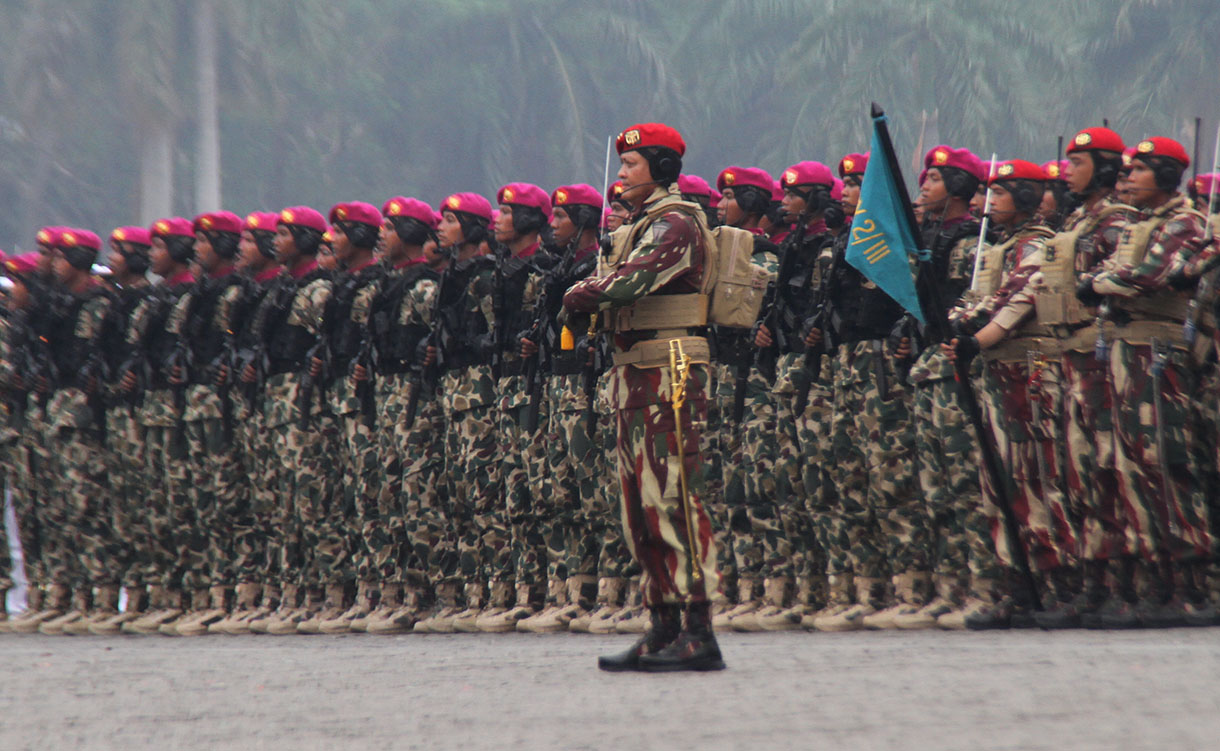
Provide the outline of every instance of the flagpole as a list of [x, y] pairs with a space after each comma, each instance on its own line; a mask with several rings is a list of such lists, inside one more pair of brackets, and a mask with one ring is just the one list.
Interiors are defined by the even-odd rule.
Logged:
[[[1043, 610], [1037, 582], [1031, 569], [1025, 548], [1021, 541], [1018, 521], [1014, 512], [1007, 484], [992, 435], [985, 425], [980, 407], [969, 376], [968, 363], [960, 359], [955, 359], [956, 379], [961, 406], [974, 428], [979, 442], [982, 469], [995, 492], [995, 501], [1000, 510], [1013, 560], [1027, 589], [1034, 609]], [[916, 276], [916, 294], [921, 297], [921, 306], [928, 324], [942, 342], [949, 342], [953, 336], [939, 286], [928, 261], [920, 260], [920, 271]], [[910, 198], [894, 150], [882, 109], [875, 101], [871, 106], [871, 112], [885, 159], [890, 167], [913, 238], [918, 242], [921, 236]]]

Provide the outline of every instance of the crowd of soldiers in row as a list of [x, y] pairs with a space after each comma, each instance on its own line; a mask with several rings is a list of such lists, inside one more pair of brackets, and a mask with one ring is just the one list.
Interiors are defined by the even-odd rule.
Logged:
[[[45, 227], [35, 252], [9, 257], [0, 342], [3, 462], [30, 585], [28, 609], [0, 626], [9, 632], [140, 634], [542, 631], [643, 632], [648, 618], [620, 522], [614, 395], [608, 392], [609, 348], [594, 322], [563, 310], [564, 291], [597, 272], [601, 234], [631, 225], [633, 205], [582, 183], [553, 190], [513, 182], [497, 191], [498, 212], [478, 193], [451, 194], [436, 209], [415, 198], [337, 204], [326, 217], [305, 206], [241, 217], [222, 211], [113, 230], [105, 275], [95, 274], [103, 243], [86, 229]], [[926, 328], [845, 260], [849, 244], [869, 241], [868, 220], [853, 219], [869, 155], [796, 163], [776, 179], [760, 168], [726, 167], [712, 187], [684, 175], [674, 189], [706, 210], [706, 221], [754, 233], [754, 261], [769, 284], [753, 329], [708, 326], [707, 421], [698, 427], [703, 463], [692, 482], [713, 519], [720, 581], [716, 625], [739, 630], [1207, 625], [1216, 623], [1216, 434], [1219, 422], [1213, 259], [1219, 255], [1207, 219], [1214, 174], [1178, 189], [1191, 160], [1174, 140], [1152, 137], [1129, 149], [1111, 129], [1090, 127], [1074, 137], [1064, 162], [987, 164], [968, 151], [940, 145], [927, 153], [915, 207], [931, 257], [917, 272], [955, 327], [948, 337]], [[979, 468], [979, 439], [960, 403], [957, 363], [969, 363], [1002, 464], [1000, 489]], [[1019, 519], [1019, 542], [1040, 585], [1038, 600], [1017, 581], [1014, 551], [1000, 521], [1003, 496]], [[7, 559], [0, 555], [0, 589], [9, 587]]]

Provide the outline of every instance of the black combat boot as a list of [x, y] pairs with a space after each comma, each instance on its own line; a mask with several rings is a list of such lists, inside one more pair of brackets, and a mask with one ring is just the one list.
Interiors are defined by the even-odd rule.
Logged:
[[705, 602], [688, 606], [686, 627], [673, 642], [658, 652], [642, 655], [639, 659], [639, 669], [648, 672], [701, 671], [723, 670], [725, 666], [712, 629], [712, 617], [710, 613], [710, 603]]
[[1146, 567], [1147, 575], [1144, 590], [1136, 609], [1141, 625], [1146, 628], [1174, 628], [1186, 625], [1184, 605], [1175, 589], [1174, 582], [1175, 566], [1165, 557], [1157, 562], [1149, 562]]
[[1041, 611], [1034, 613], [1034, 620], [1038, 627], [1049, 630], [1080, 628], [1080, 617], [1075, 604], [1077, 589], [1067, 567], [1057, 567], [1049, 571], [1046, 580], [1050, 587], [1050, 595], [1046, 600], [1046, 607]]
[[1131, 557], [1125, 557], [1118, 561], [1111, 561], [1111, 571], [1113, 579], [1110, 589], [1111, 594], [1107, 602], [1100, 608], [1099, 613], [1102, 628], [1110, 630], [1132, 629], [1140, 627], [1140, 622], [1135, 606], [1137, 599], [1135, 587], [1135, 577], [1137, 566], [1135, 559]]
[[1111, 595], [1106, 582], [1107, 560], [1089, 560], [1082, 563], [1083, 585], [1082, 593], [1078, 599], [1077, 610], [1080, 617], [1080, 625], [1087, 629], [1102, 629], [1100, 610]]
[[651, 618], [649, 631], [628, 650], [614, 655], [598, 657], [598, 669], [614, 672], [641, 670], [641, 657], [648, 655], [655, 655], [676, 640], [681, 632], [681, 611], [678, 605], [665, 605], [650, 608]]
[[1184, 601], [1184, 621], [1186, 626], [1199, 627], [1214, 626], [1220, 623], [1220, 614], [1207, 597], [1207, 563], [1182, 563], [1179, 569], [1182, 597]]

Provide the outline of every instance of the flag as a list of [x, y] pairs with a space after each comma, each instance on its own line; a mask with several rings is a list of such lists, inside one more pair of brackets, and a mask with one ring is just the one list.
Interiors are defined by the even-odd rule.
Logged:
[[926, 323], [917, 294], [910, 256], [918, 254], [918, 244], [913, 234], [906, 204], [906, 192], [902, 189], [886, 155], [886, 146], [892, 147], [879, 128], [886, 119], [884, 115], [875, 118], [870, 150], [874, 157], [869, 160], [862, 181], [857, 210], [853, 217], [845, 260], [876, 284], [922, 323]]

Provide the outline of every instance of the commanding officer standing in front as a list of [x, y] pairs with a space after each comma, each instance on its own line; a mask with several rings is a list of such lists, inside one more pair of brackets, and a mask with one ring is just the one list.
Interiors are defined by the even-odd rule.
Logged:
[[[705, 287], [707, 245], [701, 212], [682, 202], [676, 186], [685, 145], [680, 133], [662, 123], [633, 125], [618, 136], [616, 145], [621, 161], [622, 197], [631, 202], [638, 219], [614, 232], [611, 252], [600, 260], [597, 276], [574, 285], [563, 298], [568, 312], [597, 314], [606, 310], [614, 337], [614, 367], [611, 374], [618, 429], [617, 454], [623, 497], [622, 515], [630, 549], [644, 570], [642, 589], [651, 613], [651, 630], [627, 652], [598, 660], [603, 670], [711, 670], [725, 667], [712, 631], [709, 595], [719, 587], [710, 520], [698, 498], [703, 485], [699, 430], [706, 417], [707, 342], [701, 335], [705, 321], [690, 304]], [[688, 617], [682, 626], [682, 604]]]

